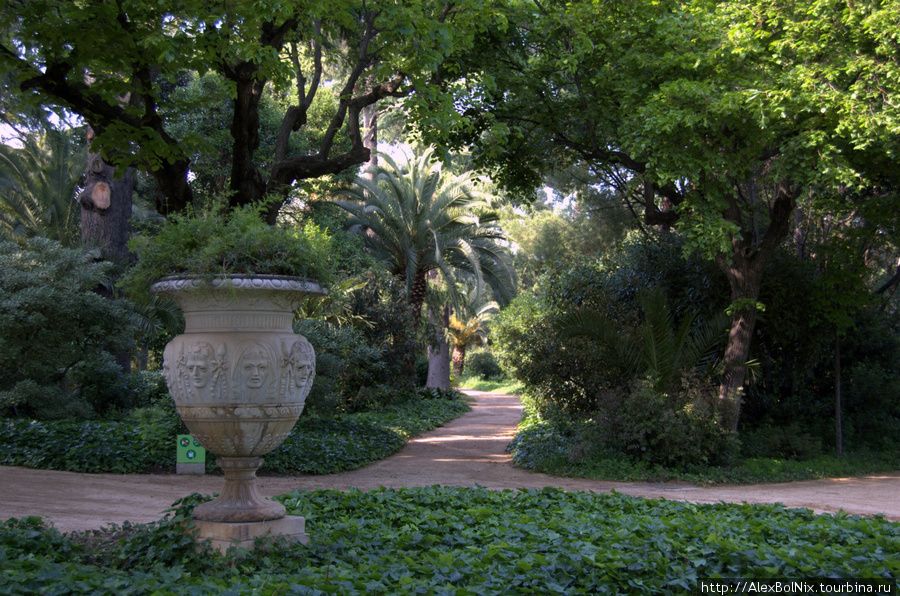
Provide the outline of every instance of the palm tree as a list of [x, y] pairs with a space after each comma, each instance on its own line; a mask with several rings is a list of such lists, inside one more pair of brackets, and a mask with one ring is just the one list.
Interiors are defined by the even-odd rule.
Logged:
[[498, 218], [482, 195], [476, 191], [470, 174], [451, 177], [442, 176], [441, 163], [432, 157], [433, 151], [429, 149], [416, 157], [406, 156], [406, 162], [400, 165], [388, 155], [381, 155], [380, 165], [375, 168], [372, 179], [358, 178], [353, 187], [339, 193], [351, 199], [333, 201], [350, 214], [348, 225], [352, 231], [362, 234], [367, 248], [375, 257], [387, 263], [390, 272], [405, 282], [409, 306], [417, 327], [428, 288], [428, 273], [433, 272], [443, 277], [451, 291], [456, 285], [457, 272], [466, 272], [473, 275], [479, 288], [486, 284], [492, 288], [498, 301], [505, 302], [511, 299], [515, 291], [515, 277], [509, 252], [502, 244], [504, 237], [497, 224]]
[[499, 310], [496, 302], [491, 302], [472, 316], [463, 320], [458, 318], [456, 314], [450, 316], [448, 331], [452, 345], [452, 354], [451, 358], [454, 370], [458, 377], [464, 371], [466, 351], [471, 346], [483, 346], [487, 344], [487, 330], [486, 321]]
[[84, 169], [84, 157], [76, 150], [71, 133], [52, 130], [42, 135], [35, 135], [25, 138], [21, 149], [0, 144], [0, 236], [19, 241], [34, 236], [44, 236], [57, 241], [68, 247], [80, 246], [80, 209], [75, 197]]
[[662, 392], [671, 391], [680, 381], [684, 373], [701, 369], [711, 372], [717, 368], [715, 359], [716, 349], [725, 336], [724, 331], [727, 327], [727, 317], [722, 313], [698, 325], [694, 325], [696, 317], [687, 314], [677, 327], [672, 312], [667, 302], [662, 288], [657, 287], [640, 291], [638, 298], [643, 314], [643, 321], [634, 334], [625, 332], [616, 322], [597, 312], [574, 312], [564, 316], [555, 324], [562, 337], [586, 336], [596, 340], [607, 349], [609, 354], [614, 360], [609, 366], [615, 366], [633, 378], [646, 376], [654, 380], [655, 387]]

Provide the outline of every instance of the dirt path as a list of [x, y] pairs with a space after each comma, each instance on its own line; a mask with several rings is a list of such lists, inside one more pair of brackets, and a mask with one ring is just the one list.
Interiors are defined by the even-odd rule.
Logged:
[[[883, 514], [890, 519], [900, 521], [900, 474], [779, 484], [702, 488], [682, 483], [624, 483], [558, 478], [514, 468], [504, 451], [522, 414], [517, 397], [469, 391], [477, 399], [472, 412], [410, 442], [395, 455], [358, 470], [326, 476], [260, 477], [260, 490], [268, 497], [301, 488], [361, 488], [440, 485], [447, 486], [479, 486], [493, 489], [555, 486], [570, 490], [605, 492], [612, 490], [635, 496], [710, 503], [721, 502], [782, 503], [789, 507], [806, 507], [821, 513], [843, 511], [863, 515]], [[219, 476], [81, 474], [0, 466], [0, 520], [31, 515], [45, 516], [61, 531], [93, 529], [112, 523], [154, 521], [176, 500], [192, 492], [211, 493], [220, 491], [223, 481]]]

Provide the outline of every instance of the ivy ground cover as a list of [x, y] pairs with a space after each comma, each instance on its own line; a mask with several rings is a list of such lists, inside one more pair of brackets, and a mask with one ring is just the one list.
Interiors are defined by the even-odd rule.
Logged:
[[295, 492], [281, 497], [291, 514], [305, 516], [312, 543], [308, 546], [263, 543], [253, 552], [232, 552], [225, 558], [207, 551], [198, 555], [179, 527], [199, 499], [181, 505], [168, 520], [147, 526], [116, 528], [90, 535], [61, 535], [34, 519], [11, 521], [0, 526], [0, 594], [66, 593], [243, 594], [695, 594], [704, 578], [788, 579], [881, 578], [896, 592], [900, 568], [900, 524], [877, 517], [833, 516], [763, 505], [701, 505], [630, 497], [615, 493], [601, 495], [552, 489], [494, 492], [484, 489], [425, 487], [344, 492], [325, 490]]
[[[24, 419], [0, 419], [0, 465], [7, 465], [90, 473], [142, 473], [150, 471], [175, 471], [175, 436], [186, 431], [172, 406], [151, 415], [112, 421], [35, 421]], [[472, 409], [465, 402], [449, 399], [418, 399], [383, 407], [376, 411], [348, 414], [333, 418], [302, 417], [283, 444], [267, 455], [262, 473], [295, 474], [326, 474], [355, 469], [391, 455], [402, 447], [411, 437], [449, 422]], [[207, 472], [216, 471], [215, 455], [207, 454]]]

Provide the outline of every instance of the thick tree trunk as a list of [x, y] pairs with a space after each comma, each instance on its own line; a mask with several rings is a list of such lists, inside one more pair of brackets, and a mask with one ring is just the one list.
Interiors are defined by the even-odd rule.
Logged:
[[729, 281], [734, 310], [724, 356], [724, 371], [719, 390], [720, 411], [723, 423], [733, 430], [737, 430], [740, 414], [742, 393], [746, 375], [746, 363], [748, 359], [758, 314], [756, 303], [759, 297], [764, 269], [773, 256], [777, 247], [788, 234], [796, 197], [787, 185], [781, 188], [770, 212], [769, 226], [757, 246], [752, 231], [744, 224], [740, 205], [734, 196], [729, 201], [729, 207], [724, 214], [726, 219], [737, 223], [744, 234], [732, 237], [732, 253], [730, 261], [721, 255], [715, 260]]
[[424, 303], [427, 291], [427, 280], [425, 271], [417, 271], [414, 276], [413, 282], [410, 288], [409, 297], [409, 301], [410, 311], [413, 318], [414, 328], [418, 328], [421, 316], [422, 306]]
[[130, 262], [135, 258], [126, 247], [131, 233], [130, 222], [135, 181], [134, 172], [129, 168], [123, 177], [115, 178], [115, 168], [107, 163], [96, 153], [89, 153], [88, 158], [85, 189], [78, 198], [81, 208], [82, 245], [87, 250], [98, 248], [102, 251], [104, 258], [122, 262]]
[[[134, 261], [134, 256], [126, 246], [131, 234], [130, 221], [132, 209], [132, 200], [135, 187], [135, 178], [133, 169], [129, 168], [122, 177], [115, 178], [115, 168], [104, 161], [99, 153], [88, 152], [84, 191], [77, 197], [81, 207], [82, 246], [87, 250], [100, 249], [102, 258], [121, 263], [128, 263]], [[116, 355], [116, 361], [125, 373], [131, 371], [131, 354], [123, 352]], [[112, 292], [104, 286], [99, 286], [97, 292], [107, 298], [114, 298]]]
[[454, 373], [458, 376], [462, 375], [464, 371], [466, 348], [465, 346], [454, 345], [452, 351], [452, 361]]
[[444, 331], [449, 324], [449, 307], [441, 307], [439, 311], [429, 308], [429, 320], [436, 327], [438, 340], [436, 345], [429, 345], [428, 350], [428, 359], [429, 363], [426, 387], [450, 390], [450, 344]]
[[[733, 313], [724, 358], [724, 372], [719, 390], [720, 410], [724, 424], [733, 430], [737, 429], [740, 413], [740, 405], [746, 373], [746, 363], [749, 356], [752, 340], [752, 336], [757, 320], [757, 311], [755, 307], [738, 309]], [[749, 296], [741, 296], [740, 298], [752, 298]]]

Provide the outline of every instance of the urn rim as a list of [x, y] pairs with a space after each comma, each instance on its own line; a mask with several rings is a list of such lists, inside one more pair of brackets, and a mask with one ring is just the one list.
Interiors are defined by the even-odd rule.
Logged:
[[161, 278], [151, 285], [149, 291], [153, 294], [162, 294], [176, 292], [215, 290], [245, 290], [243, 289], [301, 292], [313, 295], [327, 295], [327, 290], [317, 281], [302, 277], [276, 274], [226, 274], [210, 276], [205, 276], [185, 274], [168, 276]]

